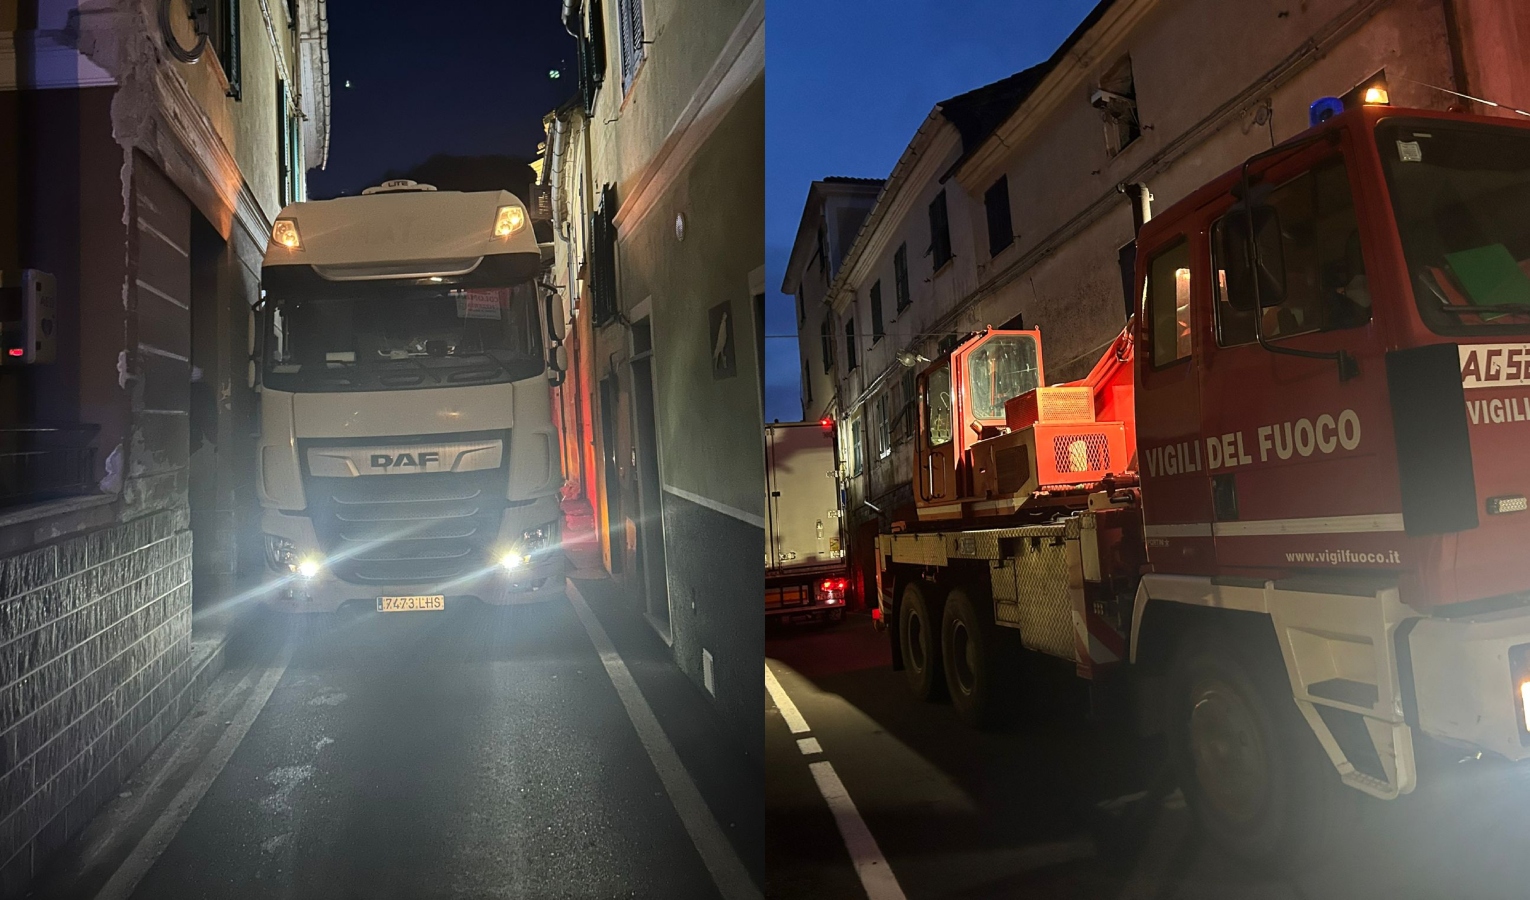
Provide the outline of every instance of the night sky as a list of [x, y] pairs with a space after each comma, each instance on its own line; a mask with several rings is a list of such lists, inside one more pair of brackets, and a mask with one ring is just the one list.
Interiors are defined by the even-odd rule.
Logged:
[[792, 421], [801, 417], [793, 299], [778, 292], [810, 182], [827, 175], [886, 178], [920, 123], [936, 102], [1004, 77], [1046, 59], [1089, 12], [1098, 0], [964, 0], [960, 4], [944, 0], [770, 0], [767, 11], [767, 287], [769, 291], [766, 420]]
[[[327, 0], [332, 97], [331, 142], [327, 169], [309, 171], [308, 188], [314, 199], [356, 192], [374, 183], [388, 170], [404, 170], [435, 154], [478, 155], [501, 154], [531, 160], [545, 137], [541, 118], [577, 92], [577, 50], [560, 20], [560, 0], [481, 0], [467, 3], [408, 0]], [[557, 80], [548, 76], [555, 68], [562, 73]]]

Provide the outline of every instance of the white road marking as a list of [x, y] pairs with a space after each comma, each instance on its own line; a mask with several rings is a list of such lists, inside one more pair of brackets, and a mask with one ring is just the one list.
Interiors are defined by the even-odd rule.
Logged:
[[779, 682], [767, 664], [765, 668], [765, 681], [767, 690], [790, 730], [794, 734], [807, 733], [810, 729], [802, 715]]
[[126, 900], [173, 839], [227, 763], [264, 707], [285, 672], [291, 656], [290, 644], [283, 651], [278, 663], [266, 670], [217, 743], [102, 889], [96, 894], [96, 900]]
[[821, 793], [829, 806], [861, 882], [869, 900], [906, 900], [903, 891], [870, 831], [831, 764], [825, 760], [809, 764], [809, 768]]
[[[830, 808], [855, 869], [869, 900], [905, 900], [905, 896], [897, 879], [849, 794], [829, 761], [810, 762], [809, 768], [821, 794]], [[808, 732], [810, 727], [768, 664], [764, 667], [767, 690], [793, 735]], [[823, 752], [816, 737], [797, 738], [798, 749], [806, 756]]]
[[720, 892], [726, 900], [759, 900], [762, 896], [677, 754], [610, 638], [581, 595], [573, 581], [568, 580], [566, 593], [585, 629], [679, 817]]

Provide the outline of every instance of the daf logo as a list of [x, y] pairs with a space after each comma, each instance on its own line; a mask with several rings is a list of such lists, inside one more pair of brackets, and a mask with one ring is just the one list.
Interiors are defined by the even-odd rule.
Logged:
[[375, 453], [370, 455], [370, 464], [372, 468], [386, 470], [412, 468], [423, 469], [434, 464], [440, 464], [440, 453], [432, 451], [425, 451], [414, 454], [406, 452], [395, 455], [383, 453]]

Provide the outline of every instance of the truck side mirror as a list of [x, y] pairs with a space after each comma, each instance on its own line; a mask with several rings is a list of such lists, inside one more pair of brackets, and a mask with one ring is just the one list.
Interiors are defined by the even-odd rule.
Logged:
[[546, 311], [549, 339], [555, 343], [560, 343], [566, 338], [567, 324], [567, 315], [564, 300], [559, 292], [548, 290], [545, 296]]
[[563, 375], [567, 370], [568, 362], [567, 349], [561, 344], [557, 344], [549, 351], [547, 360], [549, 380], [556, 385], [562, 383]]
[[[1286, 290], [1282, 235], [1278, 213], [1270, 206], [1255, 206], [1251, 213], [1239, 205], [1222, 219], [1214, 231], [1214, 257], [1225, 271], [1227, 300], [1231, 307], [1241, 312], [1254, 310], [1257, 278], [1257, 290], [1260, 306], [1264, 308], [1279, 306], [1284, 302]], [[1250, 217], [1253, 223], [1253, 237], [1251, 241], [1249, 226]]]

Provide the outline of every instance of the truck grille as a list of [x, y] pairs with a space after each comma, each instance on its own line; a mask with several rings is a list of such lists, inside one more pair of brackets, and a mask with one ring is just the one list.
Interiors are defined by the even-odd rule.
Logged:
[[460, 577], [492, 565], [492, 555], [504, 509], [509, 505], [505, 497], [508, 473], [502, 468], [478, 472], [364, 476], [348, 478], [309, 477], [307, 481], [310, 510], [318, 538], [330, 560], [330, 569], [340, 579], [357, 584], [422, 584]]

